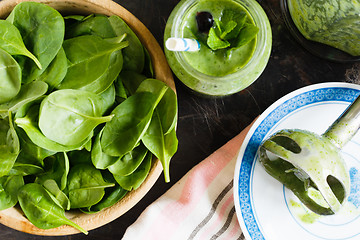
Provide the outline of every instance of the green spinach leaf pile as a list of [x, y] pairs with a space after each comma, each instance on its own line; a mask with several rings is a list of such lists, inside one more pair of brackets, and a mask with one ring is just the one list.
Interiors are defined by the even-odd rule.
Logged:
[[54, 9], [42, 3], [24, 2], [16, 6], [5, 21], [0, 19], [0, 210], [12, 207], [18, 203], [26, 216], [35, 226], [44, 229], [54, 228], [66, 224], [74, 227], [85, 233], [84, 229], [66, 218], [65, 210], [78, 209], [86, 213], [94, 213], [111, 206], [120, 200], [130, 191], [139, 187], [147, 177], [154, 157], [158, 158], [163, 166], [165, 181], [170, 181], [169, 172], [170, 160], [177, 150], [178, 143], [175, 130], [177, 122], [177, 101], [175, 92], [161, 81], [154, 79], [150, 57], [135, 34], [119, 16], [91, 15], [87, 16], [75, 15], [64, 17]]

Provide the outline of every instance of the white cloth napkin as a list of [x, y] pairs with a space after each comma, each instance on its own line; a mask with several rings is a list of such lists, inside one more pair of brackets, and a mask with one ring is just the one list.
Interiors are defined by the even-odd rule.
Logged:
[[238, 222], [235, 211], [233, 196], [233, 180], [234, 172], [238, 151], [250, 127], [250, 125], [238, 135], [196, 166], [191, 170], [162, 196], [146, 208], [136, 221], [127, 229], [123, 238], [125, 240], [143, 239], [152, 240], [165, 240], [226, 239], [245, 239]]

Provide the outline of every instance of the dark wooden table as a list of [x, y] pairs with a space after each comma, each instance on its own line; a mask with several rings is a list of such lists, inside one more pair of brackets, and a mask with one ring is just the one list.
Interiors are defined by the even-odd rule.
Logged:
[[[106, 240], [115, 239], [121, 239], [128, 226], [134, 222], [145, 208], [159, 197], [174, 184], [193, 167], [240, 132], [244, 128], [257, 116], [278, 99], [288, 93], [305, 86], [316, 83], [327, 82], [350, 82], [358, 84], [360, 80], [360, 62], [354, 63], [335, 63], [314, 56], [301, 47], [288, 32], [283, 20], [280, 8], [279, 0], [258, 0], [268, 15], [273, 30], [273, 46], [269, 62], [265, 70], [258, 80], [246, 89], [229, 97], [217, 98], [206, 98], [198, 96], [192, 93], [175, 78], [178, 97], [179, 112], [178, 131], [179, 146], [178, 151], [171, 162], [171, 183], [165, 184], [162, 175], [147, 195], [134, 207], [127, 213], [110, 223], [100, 228], [91, 231], [87, 237], [81, 234], [61, 237], [44, 237], [26, 234], [0, 225], [0, 240], [66, 239], [71, 240], [85, 239], [89, 240], [96, 239]], [[115, 0], [131, 12], [144, 23], [153, 34], [162, 47], [163, 45], [163, 34], [168, 16], [179, 0]]]

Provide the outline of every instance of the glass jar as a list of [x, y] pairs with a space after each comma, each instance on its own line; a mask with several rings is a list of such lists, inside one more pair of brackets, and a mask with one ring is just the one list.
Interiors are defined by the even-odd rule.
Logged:
[[[254, 82], [261, 74], [265, 68], [268, 62], [271, 50], [272, 38], [271, 27], [265, 12], [259, 4], [254, 0], [226, 0], [239, 4], [247, 13], [251, 17], [253, 22], [259, 29], [255, 39], [255, 46], [251, 57], [244, 66], [239, 67], [235, 72], [227, 74], [223, 76], [217, 76], [206, 74], [193, 67], [187, 60], [185, 55], [188, 52], [174, 51], [170, 51], [165, 46], [165, 54], [169, 64], [175, 75], [189, 88], [199, 93], [212, 96], [223, 96], [232, 94], [240, 91], [244, 89]], [[167, 22], [164, 35], [164, 44], [168, 38], [184, 38], [183, 32], [184, 26], [184, 20], [189, 13], [201, 2], [205, 0], [181, 0], [171, 13]], [[214, 69], [218, 69], [222, 66], [214, 66]], [[226, 61], [222, 64], [228, 64]]]

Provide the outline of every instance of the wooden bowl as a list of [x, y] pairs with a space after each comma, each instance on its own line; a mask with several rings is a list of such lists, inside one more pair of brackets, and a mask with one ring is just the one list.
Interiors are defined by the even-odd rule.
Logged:
[[[156, 78], [165, 82], [175, 91], [175, 86], [171, 71], [168, 65], [163, 52], [156, 40], [147, 28], [133, 15], [124, 8], [111, 0], [30, 0], [32, 1], [44, 3], [56, 9], [63, 14], [81, 14], [86, 15], [92, 13], [104, 14], [109, 16], [113, 15], [117, 15], [123, 19], [135, 33], [149, 52], [153, 65]], [[79, 211], [69, 211], [65, 214], [69, 219], [87, 230], [91, 230], [107, 224], [125, 213], [141, 200], [154, 184], [162, 172], [162, 167], [160, 162], [156, 159], [153, 164], [149, 174], [147, 178], [139, 188], [130, 192], [121, 200], [116, 204], [98, 213], [90, 214], [85, 214]], [[54, 236], [67, 235], [79, 233], [75, 228], [65, 225], [57, 228], [45, 230], [36, 227], [28, 221], [19, 207], [13, 207], [6, 210], [0, 211], [0, 223], [17, 230], [28, 233], [38, 235], [50, 235]], [[3, 19], [7, 17], [12, 10], [17, 4], [27, 0], [4, 0], [0, 2], [0, 18]]]

